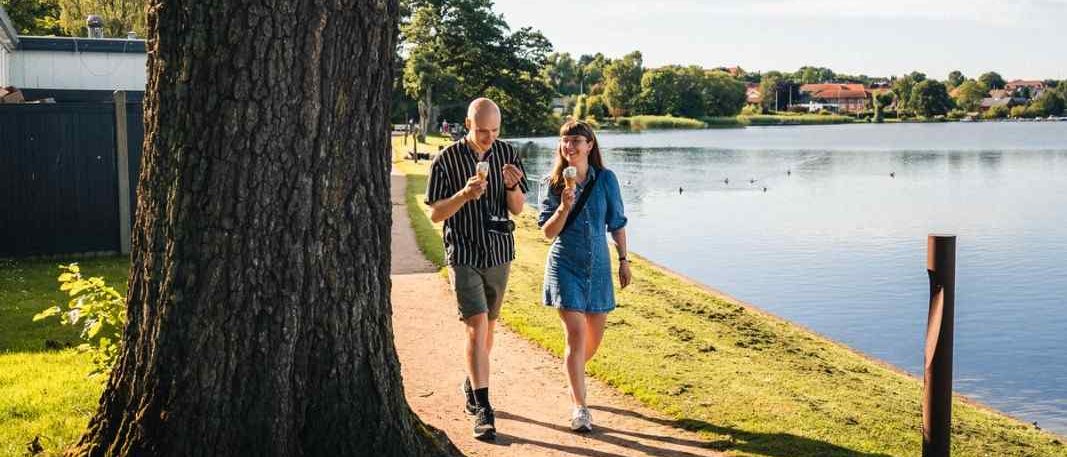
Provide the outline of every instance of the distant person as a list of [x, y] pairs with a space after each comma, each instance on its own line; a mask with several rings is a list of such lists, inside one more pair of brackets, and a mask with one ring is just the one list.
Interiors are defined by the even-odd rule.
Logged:
[[[443, 236], [447, 263], [458, 306], [458, 313], [466, 328], [466, 378], [461, 385], [466, 397], [465, 411], [474, 416], [473, 437], [482, 440], [493, 440], [496, 436], [494, 412], [489, 400], [490, 352], [492, 348], [494, 327], [500, 311], [509, 275], [511, 261], [515, 258], [514, 225], [508, 214], [519, 215], [523, 208], [527, 186], [520, 157], [510, 145], [497, 139], [501, 122], [500, 110], [494, 102], [486, 98], [479, 98], [470, 103], [466, 120], [469, 134], [438, 153], [430, 167], [426, 201], [431, 208], [431, 219], [435, 222], [444, 221]], [[481, 162], [488, 164], [484, 176], [477, 171]]]
[[441, 132], [445, 134], [449, 134], [449, 124], [447, 120], [443, 120], [441, 126]]
[[607, 314], [615, 308], [609, 249], [605, 234], [611, 233], [618, 254], [620, 287], [625, 288], [632, 280], [627, 254], [626, 223], [619, 184], [615, 174], [604, 166], [596, 137], [589, 124], [572, 120], [562, 125], [554, 166], [543, 182], [538, 223], [546, 237], [553, 240], [546, 263], [543, 290], [543, 304], [557, 309], [566, 334], [565, 367], [569, 382], [573, 406], [570, 429], [577, 432], [592, 432], [592, 419], [587, 406], [585, 375], [585, 365], [595, 354], [603, 338]]

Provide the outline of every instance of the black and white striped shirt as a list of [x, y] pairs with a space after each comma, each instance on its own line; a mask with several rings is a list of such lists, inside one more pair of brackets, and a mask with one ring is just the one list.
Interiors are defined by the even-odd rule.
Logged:
[[[504, 164], [513, 164], [525, 173], [520, 157], [509, 144], [496, 139], [482, 159], [490, 163], [487, 190], [480, 199], [468, 201], [452, 216], [444, 221], [443, 238], [448, 264], [487, 268], [509, 262], [514, 259], [514, 234], [487, 230], [485, 223], [491, 215], [501, 220], [509, 217], [502, 171]], [[477, 153], [467, 145], [465, 138], [440, 151], [431, 166], [426, 198], [426, 204], [449, 198], [465, 187], [468, 179], [476, 174]], [[524, 194], [528, 190], [526, 179], [522, 179], [518, 184]]]

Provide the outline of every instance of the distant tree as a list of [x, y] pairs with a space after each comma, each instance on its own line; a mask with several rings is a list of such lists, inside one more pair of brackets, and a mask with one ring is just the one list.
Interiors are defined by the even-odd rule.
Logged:
[[0, 0], [0, 4], [8, 14], [18, 34], [22, 35], [43, 36], [56, 35], [61, 36], [67, 34], [59, 24], [61, 11], [57, 0]]
[[146, 0], [58, 0], [61, 12], [59, 20], [61, 26], [66, 33], [72, 36], [86, 36], [86, 17], [92, 14], [100, 16], [104, 22], [104, 37], [125, 37], [131, 30], [141, 37], [146, 37], [146, 13], [147, 9]]
[[666, 66], [661, 68], [646, 70], [643, 74], [641, 80], [641, 91], [638, 101], [637, 112], [644, 114], [677, 114], [678, 108], [678, 101], [681, 95], [679, 79], [683, 77], [677, 66]]
[[1031, 102], [1030, 108], [1036, 116], [1059, 116], [1064, 114], [1067, 103], [1067, 101], [1058, 91], [1050, 90], [1046, 90]]
[[704, 107], [704, 116], [736, 116], [746, 104], [746, 87], [744, 83], [724, 72], [714, 71], [705, 73], [702, 83], [702, 96]]
[[892, 84], [892, 89], [896, 94], [896, 104], [898, 112], [912, 112], [917, 111], [912, 103], [913, 89], [917, 84], [926, 80], [926, 75], [920, 72], [914, 71], [909, 74], [904, 75], [894, 80]]
[[612, 116], [617, 117], [624, 116], [632, 110], [640, 95], [643, 72], [643, 65], [642, 54], [638, 51], [634, 51], [617, 60], [612, 61], [604, 70], [604, 90], [603, 94], [604, 100]]
[[586, 110], [587, 116], [599, 119], [605, 119], [610, 116], [607, 106], [604, 102], [602, 95], [588, 95], [585, 100]]
[[1002, 89], [1006, 88], [1006, 82], [1001, 76], [1001, 75], [995, 72], [988, 72], [981, 75], [977, 80], [991, 90]]
[[761, 103], [765, 111], [783, 111], [787, 110], [791, 99], [794, 103], [800, 100], [799, 85], [778, 74], [767, 73], [761, 82], [759, 88], [762, 98]]
[[493, 12], [491, 0], [407, 0], [410, 16], [400, 29], [410, 56], [404, 68], [404, 86], [409, 95], [419, 102], [420, 127], [427, 132], [436, 122], [437, 106], [453, 106], [460, 112], [469, 100], [492, 93], [502, 94], [497, 102], [508, 120], [505, 127], [516, 133], [527, 133], [544, 128], [554, 90], [541, 73], [552, 46], [543, 35], [526, 27], [512, 32], [503, 18]]
[[952, 101], [948, 95], [946, 87], [940, 82], [933, 80], [925, 80], [916, 84], [912, 90], [910, 102], [912, 108], [921, 116], [929, 117], [947, 114], [952, 107]]
[[581, 93], [594, 94], [600, 94], [603, 89], [603, 80], [604, 70], [610, 62], [602, 53], [597, 53], [593, 55], [582, 55], [579, 59], [577, 63], [579, 74], [579, 85]]
[[577, 120], [584, 120], [588, 115], [587, 96], [583, 94], [577, 97], [572, 113], [572, 117]]
[[803, 66], [799, 70], [793, 74], [791, 79], [798, 84], [827, 83], [835, 80], [835, 74], [830, 68]]
[[966, 79], [962, 72], [958, 70], [956, 70], [949, 73], [946, 83], [949, 88], [957, 88], [966, 81]]
[[874, 112], [874, 121], [880, 123], [883, 121], [886, 109], [891, 106], [894, 100], [894, 93], [890, 90], [876, 90], [872, 95], [872, 105]]
[[553, 53], [548, 55], [547, 60], [542, 70], [542, 75], [550, 82], [557, 93], [563, 95], [574, 95], [579, 93], [581, 87], [580, 80], [581, 75], [578, 63], [573, 59], [569, 53]]
[[960, 84], [956, 89], [956, 105], [962, 109], [969, 112], [976, 111], [979, 109], [982, 100], [988, 96], [988, 89], [982, 84], [974, 80], [968, 80]]
[[667, 66], [644, 71], [641, 82], [641, 92], [637, 109], [639, 114], [670, 115], [696, 118], [704, 116], [704, 70], [699, 67]]

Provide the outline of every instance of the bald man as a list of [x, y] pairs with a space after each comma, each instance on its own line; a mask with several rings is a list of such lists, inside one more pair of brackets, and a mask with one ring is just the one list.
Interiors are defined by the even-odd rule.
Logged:
[[[481, 440], [493, 440], [496, 436], [494, 413], [489, 400], [489, 356], [492, 348], [495, 323], [500, 311], [515, 250], [513, 232], [514, 224], [508, 216], [521, 214], [527, 190], [524, 169], [518, 155], [509, 144], [498, 140], [501, 118], [499, 107], [488, 98], [479, 98], [470, 103], [465, 124], [468, 132], [465, 137], [439, 152], [431, 166], [426, 199], [434, 222], [444, 221], [443, 238], [451, 280], [457, 300], [459, 317], [466, 326], [466, 378], [462, 384], [466, 399], [465, 411], [474, 416], [474, 437]], [[483, 179], [477, 172], [478, 163], [486, 163], [489, 169]]]

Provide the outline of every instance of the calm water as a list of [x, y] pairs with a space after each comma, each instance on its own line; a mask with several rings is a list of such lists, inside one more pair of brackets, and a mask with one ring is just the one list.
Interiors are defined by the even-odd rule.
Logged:
[[[631, 222], [628, 231], [631, 249], [657, 262], [920, 376], [929, 291], [925, 263], [927, 233], [949, 233], [958, 235], [954, 387], [961, 393], [1048, 429], [1067, 435], [1067, 210], [1067, 122], [1043, 123], [860, 125], [813, 127], [777, 127], [600, 135], [606, 162], [619, 176]], [[525, 156], [529, 176], [542, 176], [549, 166], [555, 138], [514, 140], [518, 144], [533, 141]]]

